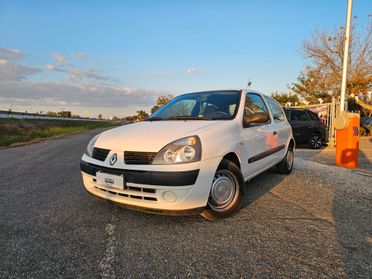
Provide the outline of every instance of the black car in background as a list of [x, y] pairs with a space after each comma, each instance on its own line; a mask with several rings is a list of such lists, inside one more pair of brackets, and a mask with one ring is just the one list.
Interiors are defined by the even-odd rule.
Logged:
[[317, 115], [317, 114], [312, 111], [307, 109], [289, 108], [284, 108], [285, 113], [290, 124], [291, 125], [296, 144], [301, 145], [307, 144], [310, 147], [314, 149], [319, 149], [325, 141], [325, 129], [323, 125]]
[[372, 117], [361, 117], [360, 120], [360, 125], [363, 126], [372, 126]]

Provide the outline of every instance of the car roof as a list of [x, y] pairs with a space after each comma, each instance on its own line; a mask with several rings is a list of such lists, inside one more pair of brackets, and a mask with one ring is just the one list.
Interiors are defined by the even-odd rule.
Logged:
[[186, 92], [179, 94], [182, 95], [191, 94], [202, 93], [217, 92], [215, 93], [221, 92], [221, 93], [225, 92], [238, 91], [244, 93], [242, 94], [250, 93], [254, 93], [268, 97], [272, 99], [270, 96], [263, 94], [263, 93], [256, 90], [246, 89], [242, 89], [233, 88], [229, 89], [216, 89], [201, 91]]
[[311, 110], [304, 108], [298, 108], [284, 107], [284, 110], [294, 110], [307, 111], [311, 111]]
[[192, 94], [203, 93], [215, 92], [218, 93], [228, 92], [237, 91], [242, 93], [242, 95], [249, 93], [252, 93], [260, 95], [262, 97], [270, 98], [272, 100], [276, 102], [277, 102], [276, 100], [269, 96], [259, 91], [250, 89], [241, 89], [234, 88], [230, 89], [218, 89], [202, 91], [197, 91], [185, 93], [178, 95], [177, 96]]

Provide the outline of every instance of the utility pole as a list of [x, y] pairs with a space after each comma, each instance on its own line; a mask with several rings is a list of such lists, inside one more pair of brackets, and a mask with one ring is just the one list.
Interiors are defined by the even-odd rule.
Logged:
[[336, 130], [336, 165], [351, 168], [357, 168], [359, 159], [359, 142], [360, 120], [360, 113], [350, 113], [345, 111], [345, 97], [347, 81], [347, 71], [350, 37], [350, 31], [352, 8], [352, 0], [348, 0], [347, 13], [345, 36], [344, 54], [342, 78], [341, 96], [340, 105], [340, 113], [334, 122]]
[[351, 19], [352, 9], [352, 0], [348, 0], [347, 11], [346, 25], [345, 36], [344, 41], [345, 39], [344, 48], [344, 54], [342, 78], [341, 96], [340, 105], [340, 111], [345, 111], [345, 97], [347, 81], [347, 76], [348, 56], [349, 52], [350, 34]]

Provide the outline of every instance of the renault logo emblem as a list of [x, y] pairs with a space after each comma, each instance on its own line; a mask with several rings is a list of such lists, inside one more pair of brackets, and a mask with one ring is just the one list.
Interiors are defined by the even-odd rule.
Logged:
[[111, 156], [110, 160], [110, 164], [111, 166], [114, 165], [117, 160], [117, 154], [115, 153]]

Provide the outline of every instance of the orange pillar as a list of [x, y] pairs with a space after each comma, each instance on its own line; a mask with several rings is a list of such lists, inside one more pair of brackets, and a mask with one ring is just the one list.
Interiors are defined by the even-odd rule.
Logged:
[[344, 115], [347, 117], [347, 124], [346, 128], [342, 129], [337, 129], [336, 134], [336, 165], [341, 166], [348, 168], [358, 168], [359, 150], [359, 142], [360, 120], [360, 115], [356, 113], [348, 113]]

